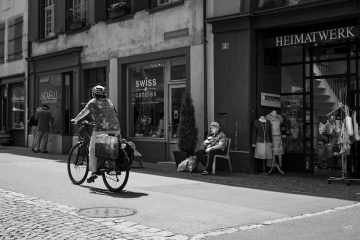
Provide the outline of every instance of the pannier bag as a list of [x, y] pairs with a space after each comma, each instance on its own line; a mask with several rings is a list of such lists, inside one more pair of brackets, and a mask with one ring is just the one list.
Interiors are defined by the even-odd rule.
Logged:
[[96, 136], [95, 143], [95, 156], [98, 158], [115, 159], [118, 157], [119, 153], [119, 143], [118, 138], [114, 136], [110, 136], [106, 134], [101, 134]]

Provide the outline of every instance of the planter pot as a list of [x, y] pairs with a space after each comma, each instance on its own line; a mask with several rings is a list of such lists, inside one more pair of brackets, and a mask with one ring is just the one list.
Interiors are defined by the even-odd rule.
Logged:
[[108, 11], [108, 17], [110, 18], [114, 18], [121, 17], [130, 13], [130, 12], [127, 8], [123, 8], [123, 9]]
[[176, 166], [177, 168], [178, 166], [182, 161], [186, 159], [187, 154], [185, 152], [181, 151], [173, 151], [173, 155], [175, 160]]
[[83, 25], [82, 22], [75, 22], [71, 24], [70, 25], [70, 30], [74, 30], [82, 28]]

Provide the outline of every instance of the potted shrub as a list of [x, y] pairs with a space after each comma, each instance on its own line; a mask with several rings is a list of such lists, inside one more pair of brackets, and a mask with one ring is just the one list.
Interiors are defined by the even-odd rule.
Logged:
[[180, 111], [180, 116], [179, 123], [177, 131], [178, 142], [178, 146], [182, 153], [173, 152], [176, 164], [176, 167], [183, 160], [189, 156], [194, 155], [197, 142], [197, 136], [198, 130], [196, 126], [195, 115], [195, 111], [192, 99], [189, 93], [183, 95]]

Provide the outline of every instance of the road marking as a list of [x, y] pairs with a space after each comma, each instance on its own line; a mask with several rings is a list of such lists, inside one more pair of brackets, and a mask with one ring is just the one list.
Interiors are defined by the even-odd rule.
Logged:
[[[297, 220], [309, 218], [337, 212], [358, 207], [360, 207], [360, 202], [352, 204], [329, 209], [318, 212], [302, 214], [303, 215], [285, 217], [276, 219], [268, 220], [265, 221], [261, 223], [246, 225], [215, 230], [205, 233], [198, 234], [190, 238], [192, 240], [198, 240], [203, 239], [207, 237], [211, 237], [223, 235], [225, 234], [238, 232], [243, 231], [256, 229], [279, 223], [287, 222]], [[343, 226], [344, 229], [348, 231], [351, 230], [352, 226]]]

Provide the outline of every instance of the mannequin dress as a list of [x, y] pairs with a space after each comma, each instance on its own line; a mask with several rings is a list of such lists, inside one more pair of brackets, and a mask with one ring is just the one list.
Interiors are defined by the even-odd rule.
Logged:
[[261, 119], [255, 120], [253, 128], [253, 145], [255, 145], [255, 150], [254, 157], [260, 159], [272, 159], [271, 142], [271, 125], [269, 121], [267, 121], [263, 116], [259, 118]]

